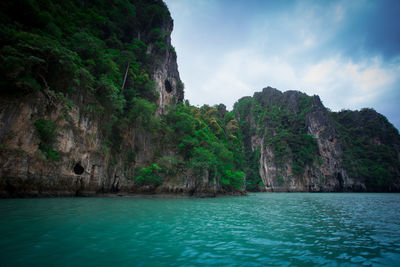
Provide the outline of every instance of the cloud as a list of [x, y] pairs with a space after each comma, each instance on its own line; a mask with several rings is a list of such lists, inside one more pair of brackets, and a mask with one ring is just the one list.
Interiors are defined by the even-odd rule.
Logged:
[[255, 51], [250, 49], [233, 51], [223, 56], [221, 63], [210, 67], [214, 68], [209, 77], [190, 91], [187, 92], [187, 96], [193, 99], [192, 103], [201, 105], [205, 103], [212, 104], [225, 103], [230, 109], [236, 100], [244, 96], [251, 95], [256, 91], [260, 90], [268, 85], [274, 85], [278, 88], [286, 88], [292, 84], [297, 79], [293, 68], [287, 63], [281, 60], [277, 57], [266, 59]]
[[291, 2], [275, 1], [224, 1], [166, 0], [175, 21], [175, 29], [171, 37], [178, 55], [179, 70], [186, 87], [184, 96], [196, 105], [225, 103], [229, 108], [241, 97], [252, 94], [269, 85], [283, 91], [288, 90], [299, 90], [311, 95], [318, 94], [326, 106], [334, 110], [368, 107], [375, 108], [400, 127], [400, 84], [400, 34], [399, 22], [400, 2], [390, 0], [375, 2], [361, 0], [355, 1], [295, 1]]
[[244, 49], [231, 52], [223, 57], [220, 64], [212, 66], [213, 70], [203, 82], [197, 84], [196, 88], [188, 92], [188, 97], [194, 99], [193, 103], [200, 105], [205, 103], [212, 104], [224, 103], [231, 108], [234, 102], [245, 95], [250, 95], [268, 85], [275, 87], [281, 90], [300, 90], [312, 95], [315, 94], [319, 95], [326, 105], [333, 110], [338, 110], [347, 108], [358, 109], [368, 106], [373, 106], [375, 101], [394, 90], [399, 80], [399, 66], [386, 66], [380, 58], [366, 59], [360, 62], [353, 62], [345, 58], [337, 56], [308, 65], [296, 65], [287, 58], [283, 59], [278, 56], [268, 58], [253, 50]]
[[346, 108], [358, 109], [367, 106], [372, 106], [374, 102], [390, 91], [394, 89], [395, 85], [399, 82], [399, 67], [384, 65], [382, 59], [378, 58], [366, 59], [360, 62], [353, 62], [338, 56], [317, 63], [309, 67], [303, 77], [301, 77], [300, 83], [307, 88], [314, 88], [313, 91], [321, 96], [327, 106], [335, 110]]

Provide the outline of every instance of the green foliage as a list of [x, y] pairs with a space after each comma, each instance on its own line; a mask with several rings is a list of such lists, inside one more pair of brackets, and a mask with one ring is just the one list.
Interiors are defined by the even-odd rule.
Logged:
[[60, 155], [59, 157], [58, 152], [53, 149], [52, 144], [55, 142], [56, 138], [56, 128], [55, 124], [51, 121], [47, 120], [41, 118], [35, 121], [34, 125], [37, 131], [40, 140], [39, 149], [45, 156], [45, 157], [54, 161], [59, 161], [60, 159]]
[[130, 164], [135, 161], [136, 157], [136, 153], [133, 151], [128, 151], [126, 154], [126, 160], [127, 164]]
[[[189, 168], [198, 179], [207, 174], [216, 182], [220, 181], [224, 188], [242, 188], [244, 176], [240, 171], [243, 167], [241, 140], [237, 122], [228, 111], [225, 119], [218, 111], [217, 107], [204, 106], [200, 109], [192, 106], [179, 104], [162, 117], [155, 115], [158, 96], [155, 83], [150, 76], [168, 49], [176, 56], [173, 47], [168, 46], [168, 37], [170, 33], [163, 30], [170, 21], [170, 13], [162, 0], [61, 1], [49, 0], [20, 0], [2, 2], [0, 6], [0, 71], [2, 92], [19, 95], [37, 92], [41, 90], [56, 96], [65, 103], [64, 118], [72, 123], [69, 112], [72, 108], [68, 100], [83, 96], [88, 101], [83, 109], [87, 113], [102, 117], [102, 123], [99, 129], [106, 140], [102, 145], [103, 155], [110, 153], [113, 157], [112, 162], [117, 163], [116, 153], [125, 153], [123, 158], [126, 165], [135, 160], [135, 148], [126, 149], [125, 145], [131, 141], [125, 139], [124, 135], [130, 127], [143, 132], [176, 154], [175, 156], [161, 155], [166, 148], [158, 147], [154, 153], [154, 164], [140, 170], [136, 178], [137, 184], [156, 186], [162, 183], [161, 175], [173, 176]], [[39, 148], [49, 158], [57, 159], [57, 152], [51, 147], [55, 140], [56, 128], [52, 122], [41, 119], [35, 122], [41, 142]], [[178, 80], [176, 91], [178, 103], [183, 101], [184, 83]]]
[[106, 107], [112, 110], [115, 110], [116, 113], [122, 113], [126, 101], [120, 93], [120, 88], [115, 85], [112, 80], [106, 75], [102, 75], [97, 83], [97, 90], [98, 96], [102, 102], [103, 102]]
[[[228, 123], [235, 124], [234, 119], [230, 120], [226, 123], [225, 118], [221, 116], [216, 107], [205, 106], [197, 108], [186, 103], [186, 105], [180, 104], [170, 109], [161, 122], [163, 132], [164, 144], [167, 144], [167, 149], [172, 149], [176, 147], [179, 154], [185, 161], [180, 164], [186, 164], [186, 167], [192, 170], [193, 175], [200, 178], [208, 174], [210, 178], [216, 181], [220, 181], [222, 186], [227, 189], [242, 189], [244, 178], [237, 172], [243, 168], [243, 159], [241, 151], [241, 142], [236, 129], [233, 127], [228, 128]], [[228, 116], [233, 117], [228, 111]]]
[[304, 170], [304, 166], [312, 164], [318, 152], [318, 148], [316, 140], [312, 135], [307, 134], [305, 123], [305, 117], [307, 113], [311, 108], [310, 101], [311, 98], [306, 96], [300, 96], [299, 103], [299, 109], [296, 113], [283, 106], [277, 107], [279, 106], [266, 107], [262, 121], [266, 123], [267, 127], [265, 133], [265, 143], [273, 148], [276, 163], [281, 167], [290, 157], [293, 161], [293, 171], [295, 175], [301, 175]]
[[[168, 45], [169, 32], [163, 31], [171, 16], [162, 0], [61, 1], [49, 0], [18, 0], [0, 2], [0, 93], [21, 96], [42, 91], [64, 103], [63, 118], [72, 123], [69, 113], [73, 105], [70, 99], [77, 99], [78, 94], [86, 100], [84, 111], [102, 117], [101, 133], [108, 140], [102, 144], [104, 154], [124, 153], [125, 163], [134, 162], [136, 155], [133, 147], [127, 150], [124, 146], [131, 141], [126, 139], [125, 134], [130, 126], [143, 132], [158, 143], [152, 162], [157, 162], [138, 171], [137, 184], [157, 186], [162, 183], [161, 177], [178, 175], [188, 169], [200, 180], [205, 174], [228, 190], [242, 189], [245, 185], [247, 190], [257, 190], [262, 183], [259, 173], [260, 148], [254, 145], [254, 136], [259, 136], [272, 151], [278, 170], [278, 182], [283, 183], [285, 163], [291, 161], [294, 175], [301, 176], [307, 166], [322, 165], [324, 160], [319, 156], [316, 139], [307, 132], [306, 117], [314, 108], [312, 98], [302, 94], [297, 94], [295, 104], [291, 105], [290, 100], [276, 97], [273, 93], [267, 97], [245, 97], [236, 102], [233, 113], [217, 107], [205, 105], [198, 109], [187, 102], [171, 108], [165, 116], [156, 116], [156, 103], [159, 97], [156, 87], [151, 75], [168, 49], [175, 55], [174, 47]], [[386, 119], [369, 108], [356, 112], [344, 111], [331, 114], [337, 125], [344, 151], [344, 164], [350, 176], [366, 180], [367, 187], [387, 191], [400, 174], [398, 152], [400, 145], [398, 132]], [[60, 160], [58, 152], [53, 149], [57, 130], [53, 122], [40, 119], [34, 122], [40, 141], [39, 148], [48, 159]], [[176, 87], [178, 103], [182, 102], [184, 86], [183, 81], [178, 81]], [[166, 151], [173, 151], [167, 155], [162, 155]], [[128, 77], [124, 83], [125, 71]]]
[[204, 171], [208, 170], [212, 172], [212, 173], [216, 171], [215, 170], [217, 163], [217, 159], [214, 153], [211, 151], [203, 147], [195, 147], [193, 150], [193, 154], [190, 161], [190, 166], [193, 170], [195, 174], [199, 176], [204, 175]]
[[160, 54], [166, 51], [168, 47], [165, 41], [165, 37], [167, 34], [168, 33], [164, 32], [159, 28], [155, 28], [150, 32], [150, 36], [149, 38], [152, 43], [154, 43], [154, 49], [156, 54]]
[[[168, 10], [162, 0], [149, 1], [144, 0], [78, 1], [32, 0], [2, 1], [0, 5], [0, 81], [1, 93], [11, 94], [21, 96], [42, 90], [49, 90], [64, 93], [65, 97], [71, 98], [78, 89], [80, 94], [91, 101], [86, 105], [85, 110], [103, 116], [103, 124], [101, 130], [108, 139], [108, 145], [115, 150], [119, 149], [122, 128], [131, 120], [142, 128], [153, 128], [158, 125], [158, 120], [153, 118], [155, 106], [158, 96], [154, 82], [150, 78], [158, 59], [158, 55], [149, 55], [145, 52], [150, 44], [162, 53], [168, 48], [165, 42], [169, 32], [162, 32], [161, 27], [171, 19]], [[122, 86], [126, 70], [128, 74], [123, 86]], [[144, 113], [140, 114], [142, 108]]]
[[367, 190], [390, 191], [390, 187], [397, 178], [400, 171], [400, 163], [397, 152], [400, 147], [400, 139], [397, 130], [388, 122], [386, 118], [371, 109], [364, 109], [360, 111], [343, 111], [331, 114], [336, 123], [336, 127], [339, 131], [341, 140], [343, 144], [344, 156], [344, 165], [350, 176], [366, 181]]
[[156, 109], [156, 105], [142, 98], [133, 98], [129, 104], [130, 109], [127, 115], [130, 121], [135, 123], [138, 128], [154, 131], [158, 130], [159, 126], [159, 122], [158, 118], [154, 116]]
[[235, 114], [238, 119], [238, 124], [237, 122], [235, 126], [231, 124], [231, 128], [236, 130], [240, 128], [239, 138], [242, 140], [243, 144], [244, 168], [243, 169], [246, 174], [246, 189], [249, 191], [257, 191], [259, 186], [263, 184], [260, 176], [259, 171], [260, 148], [253, 149], [252, 144], [252, 137], [256, 131], [255, 127], [251, 123], [252, 119], [251, 118], [253, 114], [250, 111], [255, 110], [254, 115], [257, 116], [256, 120], [260, 120], [260, 111], [261, 109], [259, 105], [253, 98], [249, 97], [244, 97], [238, 101], [235, 105], [234, 109], [234, 113], [229, 114], [225, 115], [226, 120], [232, 120]]
[[145, 185], [152, 186], [156, 186], [161, 185], [163, 181], [160, 175], [161, 170], [162, 170], [156, 163], [149, 165], [148, 167], [142, 168], [139, 170], [138, 175], [134, 178], [137, 180], [135, 180], [137, 184], [142, 186]]
[[74, 91], [77, 85], [78, 72], [79, 68], [79, 60], [74, 52], [62, 46], [58, 41], [48, 37], [36, 34], [2, 28], [0, 30], [0, 34], [8, 34], [4, 31], [8, 30], [9, 38], [0, 50], [1, 82], [2, 90], [15, 94], [27, 93], [50, 88], [56, 88], [61, 91], [70, 92]]
[[305, 166], [312, 165], [314, 160], [318, 154], [318, 146], [315, 138], [307, 133], [305, 122], [305, 117], [312, 107], [311, 98], [305, 95], [298, 95], [298, 109], [289, 109], [290, 106], [277, 100], [270, 103], [267, 100], [265, 104], [262, 99], [249, 97], [245, 97], [241, 99], [235, 104], [234, 111], [239, 120], [239, 124], [243, 139], [245, 159], [246, 163], [245, 171], [248, 178], [248, 186], [249, 190], [257, 190], [258, 185], [262, 183], [258, 173], [259, 169], [259, 164], [260, 152], [253, 148], [252, 141], [252, 135], [264, 136], [264, 145], [272, 148], [274, 155], [274, 161], [281, 171], [280, 175], [286, 175], [282, 172], [284, 169], [284, 164], [291, 159], [293, 162], [293, 171], [296, 176], [301, 175], [304, 171]]
[[176, 156], [172, 156], [164, 155], [157, 160], [157, 163], [165, 174], [169, 176], [174, 176], [178, 174], [178, 173], [182, 171], [184, 164], [184, 162], [177, 157]]
[[41, 142], [49, 144], [53, 143], [55, 141], [56, 133], [56, 128], [55, 124], [51, 121], [47, 120], [41, 118], [41, 119], [36, 120], [34, 124], [38, 133]]
[[263, 185], [259, 172], [260, 164], [259, 165], [260, 155], [260, 147], [255, 148], [253, 152], [250, 147], [245, 147], [244, 150], [244, 159], [245, 163], [244, 166], [244, 170], [246, 174], [246, 189], [249, 191], [258, 191], [260, 185]]
[[226, 187], [230, 188], [241, 189], [243, 186], [245, 175], [245, 173], [240, 171], [237, 171], [233, 172], [230, 170], [226, 170], [221, 180], [221, 184]]

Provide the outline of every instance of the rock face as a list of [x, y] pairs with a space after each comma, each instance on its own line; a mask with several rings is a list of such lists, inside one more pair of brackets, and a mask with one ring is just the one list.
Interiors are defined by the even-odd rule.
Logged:
[[109, 7], [104, 0], [94, 3], [88, 1], [47, 1], [46, 5], [34, 0], [27, 5], [29, 17], [21, 17], [19, 4], [11, 1], [0, 8], [3, 19], [0, 65], [0, 197], [68, 196], [105, 194], [154, 193], [174, 193], [198, 196], [214, 196], [218, 194], [242, 194], [243, 184], [247, 184], [249, 190], [272, 191], [396, 191], [400, 191], [400, 138], [397, 130], [381, 115], [372, 110], [350, 111], [332, 113], [323, 106], [318, 96], [311, 97], [296, 91], [281, 92], [269, 87], [251, 97], [240, 98], [232, 113], [223, 105], [212, 107], [205, 105], [201, 108], [180, 104], [184, 100], [183, 84], [180, 80], [176, 58], [170, 35], [173, 28], [173, 21], [163, 0], [141, 1], [120, 1]]
[[[341, 191], [343, 190], [352, 191], [353, 182], [348, 176], [341, 163], [342, 155], [342, 148], [336, 131], [333, 126], [333, 123], [329, 117], [326, 110], [322, 105], [318, 96], [313, 96], [311, 100], [312, 107], [306, 116], [306, 120], [305, 124], [308, 134], [312, 135], [316, 138], [318, 146], [318, 152], [320, 163], [316, 158], [312, 166], [306, 166], [304, 172], [300, 175], [296, 177], [293, 173], [293, 163], [290, 158], [285, 164], [285, 174], [280, 175], [277, 170], [279, 169], [274, 162], [274, 152], [272, 147], [264, 144], [262, 139], [261, 141], [262, 151], [260, 159], [260, 174], [265, 186], [266, 191], [300, 191], [304, 192], [313, 191], [318, 192]], [[288, 99], [285, 102], [294, 107], [296, 113], [297, 98], [298, 92], [290, 91], [285, 93], [281, 93], [281, 97]], [[268, 90], [273, 90], [269, 88], [263, 92], [268, 94]]]
[[[183, 101], [184, 96], [183, 85], [180, 79], [178, 70], [177, 61], [177, 57], [175, 52], [172, 48], [171, 42], [171, 38], [168, 33], [164, 38], [164, 40], [168, 49], [166, 49], [160, 61], [161, 64], [157, 64], [154, 68], [153, 73], [153, 80], [156, 82], [157, 86], [156, 88], [159, 94], [159, 98], [157, 108], [157, 113], [160, 115], [165, 113], [166, 106], [170, 105], [174, 105], [178, 103]], [[162, 26], [161, 31], [166, 32], [172, 32], [173, 28], [173, 20], [169, 19], [164, 22]], [[147, 52], [151, 53], [151, 49]]]
[[[160, 142], [152, 131], [131, 121], [114, 133], [114, 125], [110, 124], [112, 115], [95, 110], [102, 105], [89, 88], [80, 88], [73, 93], [63, 94], [45, 83], [47, 88], [29, 92], [25, 95], [18, 94], [14, 95], [11, 89], [0, 95], [0, 197], [62, 196], [91, 195], [106, 193], [181, 193], [191, 195], [215, 195], [219, 189], [214, 180], [206, 176], [200, 181], [194, 179], [187, 170], [182, 170], [183, 179], [178, 181], [169, 180], [159, 186], [140, 185], [133, 180], [139, 169], [152, 164], [155, 154], [175, 153], [171, 151], [160, 151]], [[166, 113], [166, 107], [182, 102], [184, 96], [182, 83], [180, 79], [176, 59], [176, 54], [171, 44], [170, 34], [173, 28], [173, 21], [163, 1], [156, 1], [140, 8], [148, 11], [151, 16], [139, 18], [134, 17], [136, 23], [133, 29], [138, 27], [137, 40], [147, 47], [146, 58], [142, 63], [147, 73], [140, 73], [142, 81], [147, 74], [154, 83], [159, 96], [156, 102], [156, 114], [160, 116]], [[34, 124], [41, 120], [50, 125], [44, 126], [42, 135], [53, 135], [50, 126], [54, 126], [54, 136], [49, 150], [47, 143], [46, 155], [39, 149], [44, 140], [50, 136], [40, 138], [40, 129]], [[109, 140], [118, 136], [118, 145], [115, 150]], [[157, 41], [160, 47], [155, 48]], [[127, 36], [134, 34], [127, 32]]]
[[[246, 151], [246, 145], [253, 151], [259, 150], [259, 172], [263, 185], [258, 189], [270, 192], [296, 192], [325, 192], [348, 191], [400, 191], [400, 180], [397, 167], [389, 182], [383, 187], [369, 186], [364, 175], [354, 174], [350, 175], [349, 169], [344, 163], [349, 152], [345, 155], [344, 148], [348, 146], [344, 138], [344, 134], [339, 132], [340, 122], [335, 120], [335, 114], [327, 110], [321, 102], [318, 96], [311, 97], [296, 91], [288, 91], [283, 93], [271, 87], [267, 87], [260, 93], [255, 93], [253, 98], [243, 98], [234, 105], [239, 121], [245, 120], [250, 122], [251, 126], [247, 128], [243, 128], [244, 136], [249, 135], [251, 139], [251, 143], [244, 142]], [[399, 151], [398, 146], [399, 134], [393, 133], [394, 138], [390, 142], [396, 149], [395, 161], [399, 162]], [[380, 132], [385, 128], [395, 129], [387, 121], [375, 131]], [[376, 138], [367, 135], [366, 142], [376, 142]]]
[[2, 18], [0, 54], [0, 197], [67, 196], [83, 195], [144, 193], [149, 194], [175, 193], [193, 196], [213, 196], [217, 194], [243, 193], [241, 180], [244, 174], [239, 170], [240, 162], [225, 165], [216, 171], [217, 160], [209, 160], [210, 156], [220, 153], [232, 159], [230, 143], [236, 151], [240, 149], [233, 116], [229, 117], [230, 129], [226, 129], [224, 118], [227, 112], [222, 105], [219, 110], [207, 106], [201, 109], [182, 103], [184, 98], [183, 85], [179, 76], [176, 53], [171, 43], [172, 19], [165, 3], [161, 0], [117, 1], [111, 5], [108, 1], [47, 1], [45, 5], [40, 1], [32, 0], [24, 6], [26, 16], [21, 16], [19, 1], [0, 5], [0, 14]]
[[[103, 142], [99, 129], [99, 123], [100, 117], [83, 111], [80, 107], [83, 103], [84, 96], [79, 96], [80, 101], [67, 113], [71, 121], [64, 120], [65, 105], [53, 96], [39, 92], [34, 95], [30, 95], [21, 101], [13, 99], [2, 99], [0, 115], [1, 121], [1, 132], [2, 148], [1, 153], [0, 192], [1, 196], [36, 196], [78, 195], [85, 192], [108, 191], [129, 186], [130, 181], [120, 179], [120, 174], [116, 167], [110, 167], [110, 157], [102, 149]], [[59, 162], [48, 160], [37, 150], [40, 142], [33, 123], [39, 116], [55, 121], [58, 129], [54, 147], [62, 155]]]
[[[78, 95], [71, 109], [53, 95], [39, 92], [21, 99], [5, 98], [0, 99], [0, 137], [1, 141], [0, 156], [0, 197], [66, 196], [92, 195], [106, 193], [179, 193], [200, 196], [212, 196], [219, 192], [219, 187], [207, 174], [200, 180], [193, 177], [190, 173], [185, 171], [183, 180], [175, 181], [168, 181], [157, 187], [136, 185], [132, 178], [136, 173], [138, 168], [146, 166], [153, 158], [155, 151], [159, 145], [149, 132], [131, 126], [123, 135], [122, 148], [126, 150], [135, 151], [133, 158], [129, 158], [126, 153], [116, 153], [107, 151], [106, 140], [100, 130], [102, 126], [102, 117], [95, 113], [84, 111], [84, 105], [88, 96]], [[59, 161], [53, 161], [48, 159], [38, 150], [40, 142], [34, 123], [39, 118], [45, 118], [56, 123], [57, 133], [54, 148], [60, 156]]]

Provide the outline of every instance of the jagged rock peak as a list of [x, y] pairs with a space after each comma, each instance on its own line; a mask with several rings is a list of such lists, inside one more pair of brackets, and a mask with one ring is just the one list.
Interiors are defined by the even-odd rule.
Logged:
[[[262, 92], [258, 92], [254, 93], [253, 97], [257, 102], [261, 104], [262, 107], [269, 106], [285, 106], [292, 110], [293, 112], [297, 112], [299, 108], [300, 100], [306, 98], [311, 97], [306, 94], [300, 91], [294, 90], [290, 90], [283, 92], [275, 88], [269, 86], [264, 88], [263, 88]], [[313, 95], [311, 98], [311, 102], [314, 107], [325, 109], [318, 95]]]

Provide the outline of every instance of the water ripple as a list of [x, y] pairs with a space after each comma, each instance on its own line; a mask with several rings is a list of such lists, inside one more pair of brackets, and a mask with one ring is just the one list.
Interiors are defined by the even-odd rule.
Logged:
[[0, 200], [0, 266], [52, 265], [63, 266], [107, 266], [111, 265], [126, 266], [163, 266], [179, 265], [183, 266], [216, 265], [258, 266], [358, 265], [396, 265], [400, 260], [400, 194], [285, 194], [254, 194], [248, 197], [232, 197], [209, 199], [168, 199], [100, 198], [37, 199]]

